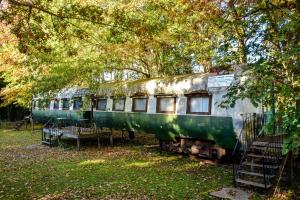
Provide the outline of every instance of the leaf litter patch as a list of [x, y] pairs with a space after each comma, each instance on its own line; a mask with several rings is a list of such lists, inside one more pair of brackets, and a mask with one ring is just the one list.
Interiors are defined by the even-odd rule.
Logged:
[[239, 200], [249, 200], [249, 199], [251, 195], [248, 193], [240, 189], [236, 188], [223, 188], [220, 190], [215, 192], [211, 192], [210, 195], [216, 197], [222, 198], [222, 199]]

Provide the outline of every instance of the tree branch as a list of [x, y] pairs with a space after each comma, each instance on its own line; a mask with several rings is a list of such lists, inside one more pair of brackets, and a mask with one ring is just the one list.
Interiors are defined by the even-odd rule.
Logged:
[[60, 15], [44, 8], [39, 6], [37, 6], [31, 3], [26, 2], [22, 2], [14, 0], [8, 0], [9, 3], [19, 6], [27, 7], [38, 10], [55, 17], [62, 19], [71, 19], [84, 21], [100, 25], [105, 26], [113, 27], [118, 28], [132, 32], [135, 32], [125, 27], [120, 26], [118, 25], [114, 25], [97, 21], [92, 20], [85, 18], [77, 17], [73, 17]]

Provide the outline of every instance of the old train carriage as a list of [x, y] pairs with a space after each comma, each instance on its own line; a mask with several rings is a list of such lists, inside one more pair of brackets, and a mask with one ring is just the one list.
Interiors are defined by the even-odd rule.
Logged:
[[[59, 93], [56, 98], [51, 100], [49, 109], [43, 109], [38, 106], [33, 111], [33, 115], [36, 120], [41, 121], [54, 117], [66, 117], [70, 118], [75, 122], [80, 118], [92, 116], [97, 126], [129, 131], [151, 133], [155, 134], [158, 139], [165, 141], [172, 141], [188, 139], [198, 141], [197, 145], [205, 143], [213, 144], [213, 148], [226, 149], [232, 149], [235, 143], [237, 134], [239, 133], [242, 127], [241, 113], [259, 113], [260, 109], [253, 106], [248, 99], [238, 101], [234, 108], [223, 109], [218, 106], [232, 81], [234, 81], [234, 74], [217, 76], [216, 74], [207, 73], [205, 74], [197, 74], [129, 81], [112, 82], [100, 84], [97, 90], [92, 95], [88, 93], [87, 89], [74, 88], [66, 89]], [[91, 100], [87, 98], [92, 96]]]
[[56, 118], [67, 118], [72, 124], [76, 124], [79, 119], [86, 118], [91, 113], [85, 112], [90, 110], [90, 105], [89, 90], [86, 88], [71, 87], [73, 88], [67, 88], [60, 91], [57, 95], [53, 95], [49, 98], [42, 97], [40, 96], [33, 98], [33, 103], [32, 105], [33, 109], [32, 111], [34, 120], [41, 123], [46, 123], [48, 120]]

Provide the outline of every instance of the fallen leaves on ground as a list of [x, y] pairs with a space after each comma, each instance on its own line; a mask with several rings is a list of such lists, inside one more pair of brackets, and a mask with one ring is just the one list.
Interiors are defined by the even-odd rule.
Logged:
[[[25, 199], [48, 200], [81, 199], [146, 199], [215, 199], [208, 194], [231, 184], [231, 166], [218, 164], [210, 161], [189, 158], [167, 153], [160, 155], [158, 146], [153, 138], [144, 135], [132, 143], [124, 144], [118, 144], [114, 147], [102, 145], [100, 149], [96, 148], [96, 144], [87, 145], [78, 152], [73, 147], [67, 149], [56, 147], [51, 148], [40, 145], [40, 132], [20, 131], [13, 131], [0, 129], [0, 199]], [[260, 199], [259, 195], [255, 195]]]

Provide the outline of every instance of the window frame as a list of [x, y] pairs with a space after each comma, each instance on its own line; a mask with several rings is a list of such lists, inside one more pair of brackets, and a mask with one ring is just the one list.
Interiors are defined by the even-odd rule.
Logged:
[[38, 110], [38, 100], [32, 100], [32, 107], [34, 110]]
[[[149, 100], [148, 96], [135, 96], [131, 97], [132, 99], [132, 112], [147, 112], [148, 108], [148, 98]], [[143, 110], [135, 110], [135, 99], [145, 99], [146, 101], [145, 109]]]
[[[171, 114], [175, 114], [176, 112], [176, 100], [177, 96], [171, 95], [156, 95], [156, 113], [162, 113]], [[161, 111], [160, 104], [160, 102], [162, 98], [173, 98], [173, 111]]]
[[44, 107], [43, 105], [44, 109], [46, 109], [50, 110], [51, 104], [51, 99], [45, 99], [45, 104]]
[[[72, 107], [73, 105], [73, 110], [80, 110], [82, 108], [83, 104], [83, 102], [82, 97], [74, 97], [73, 100], [72, 105], [73, 103]], [[76, 101], [79, 100], [80, 102], [80, 107], [79, 108], [75, 108], [75, 101]], [[69, 106], [70, 108], [70, 105]]]
[[[186, 110], [186, 114], [190, 114], [207, 115], [211, 115], [211, 113], [212, 97], [213, 96], [208, 93], [194, 93], [190, 94], [187, 94], [185, 95], [187, 98]], [[209, 98], [208, 105], [208, 112], [191, 112], [191, 98], [194, 98], [192, 97], [205, 98], [203, 97]]]
[[[106, 98], [96, 98], [95, 103], [95, 107], [94, 107], [96, 111], [106, 111], [107, 109], [107, 103], [108, 99]], [[100, 100], [105, 100], [106, 102], [105, 109], [98, 109], [98, 101]]]
[[[59, 110], [59, 99], [54, 99], [52, 100], [53, 102], [53, 110]], [[57, 107], [55, 107], [55, 102], [57, 102]]]
[[[123, 111], [124, 113], [125, 109], [126, 101], [126, 97], [119, 97], [121, 98], [115, 97], [117, 98], [113, 97], [112, 100], [113, 100], [112, 105], [113, 103], [112, 107], [112, 111], [118, 111], [122, 112]], [[123, 106], [123, 110], [116, 110], [115, 107], [115, 100], [124, 100]]]
[[[70, 99], [68, 98], [63, 98], [61, 99], [62, 103], [62, 107], [61, 105], [62, 110], [70, 110]], [[68, 108], [65, 108], [64, 105], [64, 101], [67, 100], [68, 102]]]

